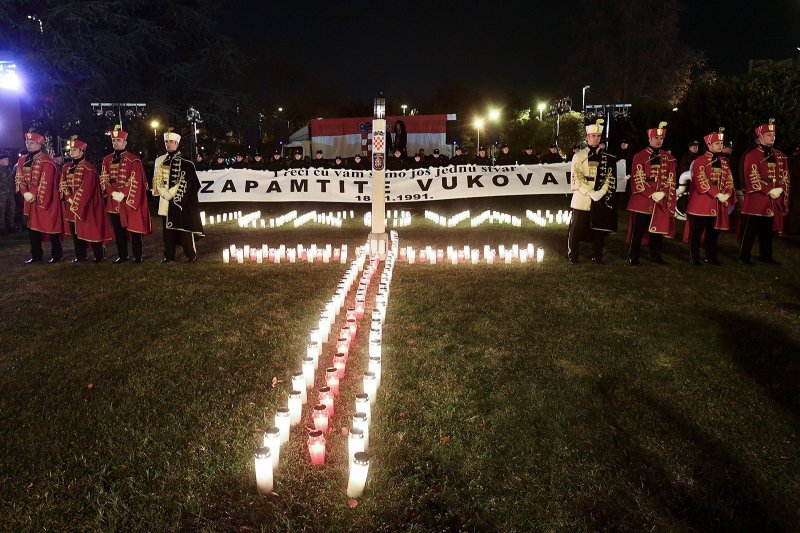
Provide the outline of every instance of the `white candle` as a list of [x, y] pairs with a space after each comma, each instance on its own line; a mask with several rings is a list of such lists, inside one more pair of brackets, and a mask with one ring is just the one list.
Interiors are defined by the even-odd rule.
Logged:
[[369, 371], [374, 373], [376, 377], [376, 390], [380, 387], [381, 379], [381, 366], [382, 368], [381, 359], [381, 355], [375, 356], [369, 356], [368, 369]]
[[358, 498], [363, 494], [368, 474], [370, 457], [368, 452], [359, 452], [354, 455], [354, 458], [350, 466], [350, 471], [347, 490], [347, 496], [350, 498]]
[[349, 463], [352, 463], [355, 453], [365, 451], [364, 444], [364, 431], [358, 428], [352, 428], [349, 430], [348, 443], [348, 447]]
[[292, 389], [301, 392], [300, 400], [301, 398], [301, 404], [305, 404], [307, 400], [306, 384], [304, 372], [296, 372], [292, 374]]
[[288, 398], [288, 406], [290, 413], [290, 425], [295, 426], [300, 422], [302, 413], [302, 394], [305, 389], [304, 387], [300, 390], [290, 390]]
[[288, 407], [281, 407], [276, 410], [275, 419], [275, 426], [277, 426], [280, 431], [280, 443], [283, 444], [287, 443], [289, 439], [289, 433], [291, 424], [290, 421], [290, 413]]
[[361, 412], [357, 412], [353, 415], [352, 422], [352, 426], [362, 430], [364, 434], [364, 449], [367, 450], [369, 449], [369, 426], [367, 417], [366, 413]]
[[305, 381], [305, 388], [310, 389], [314, 386], [314, 379], [315, 363], [313, 358], [307, 357], [303, 359], [302, 368], [303, 373]]
[[270, 449], [272, 461], [272, 468], [273, 472], [277, 471], [279, 463], [281, 438], [281, 433], [278, 427], [274, 426], [269, 428], [264, 432], [263, 439], [263, 446]]
[[543, 247], [538, 247], [536, 255], [536, 259], [537, 263], [541, 263], [543, 260], [544, 255], [544, 251]]
[[223, 263], [224, 263], [228, 264], [230, 261], [230, 252], [228, 249], [224, 249], [226, 250], [223, 250]]
[[374, 356], [380, 357], [382, 354], [382, 343], [380, 338], [372, 338], [369, 342], [369, 357], [376, 357]]
[[244, 255], [243, 250], [239, 249], [237, 251], [237, 263], [242, 264], [243, 264], [244, 260]]
[[363, 385], [364, 393], [368, 394], [370, 399], [370, 403], [374, 405], [376, 400], [377, 386], [377, 375], [373, 372], [369, 371], [364, 373], [363, 380]]
[[366, 420], [368, 426], [371, 422], [371, 406], [369, 400], [369, 395], [364, 393], [360, 393], [355, 395], [355, 413], [361, 412], [366, 415]]
[[272, 493], [273, 489], [273, 472], [271, 454], [270, 448], [262, 447], [256, 450], [254, 456], [256, 479], [257, 487], [259, 493], [268, 495]]

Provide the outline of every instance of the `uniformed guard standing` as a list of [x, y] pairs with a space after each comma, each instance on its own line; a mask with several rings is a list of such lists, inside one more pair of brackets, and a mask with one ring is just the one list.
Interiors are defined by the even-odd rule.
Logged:
[[719, 230], [729, 230], [729, 209], [735, 202], [733, 177], [727, 160], [721, 156], [724, 134], [724, 128], [703, 137], [709, 150], [695, 159], [691, 165], [691, 178], [687, 208], [690, 244], [690, 264], [700, 266], [700, 243], [705, 238], [706, 263], [713, 265], [720, 265], [717, 255], [717, 240]]
[[615, 203], [617, 158], [609, 153], [599, 150], [604, 120], [599, 118], [595, 124], [586, 125], [586, 139], [588, 146], [574, 155], [571, 167], [571, 189], [573, 193], [571, 202], [572, 214], [568, 237], [568, 258], [571, 263], [577, 263], [579, 258], [579, 241], [592, 241], [592, 262], [602, 264], [604, 244], [605, 239], [608, 234], [617, 230], [617, 215]]
[[128, 134], [117, 125], [111, 133], [111, 140], [114, 153], [108, 155], [103, 159], [100, 179], [101, 189], [106, 197], [106, 211], [109, 215], [114, 233], [118, 254], [114, 264], [119, 264], [128, 261], [128, 237], [132, 241], [133, 263], [141, 263], [143, 259], [143, 237], [153, 233], [147, 198], [149, 186], [142, 163], [139, 157], [127, 150]]
[[25, 136], [25, 143], [28, 153], [19, 158], [15, 177], [16, 190], [24, 197], [24, 214], [28, 219], [28, 230], [31, 249], [31, 258], [26, 261], [27, 264], [41, 262], [43, 254], [42, 242], [46, 235], [51, 244], [51, 258], [48, 263], [58, 263], [63, 257], [61, 238], [63, 231], [63, 222], [59, 189], [59, 172], [53, 159], [50, 155], [41, 150], [45, 139], [42, 135], [31, 130]]
[[476, 165], [483, 165], [487, 166], [491, 165], [491, 161], [487, 155], [486, 147], [480, 146], [478, 150], [478, 154], [470, 161], [471, 164]]
[[744, 264], [750, 264], [752, 246], [757, 234], [759, 245], [759, 261], [766, 263], [777, 263], [773, 256], [772, 242], [774, 231], [782, 236], [784, 228], [784, 217], [788, 215], [789, 207], [790, 178], [788, 157], [773, 147], [776, 137], [775, 119], [770, 119], [768, 123], [755, 128], [758, 145], [744, 156], [744, 197], [742, 213], [745, 217], [745, 226], [739, 254], [739, 261]]
[[664, 235], [672, 239], [675, 228], [675, 187], [677, 160], [670, 154], [661, 149], [666, 135], [666, 122], [661, 122], [658, 127], [648, 130], [649, 146], [632, 157], [631, 174], [631, 195], [626, 209], [631, 212], [631, 235], [628, 261], [631, 266], [639, 266], [641, 243], [644, 232], [648, 231], [650, 254], [650, 260], [656, 263], [665, 263], [661, 254]]
[[65, 234], [72, 235], [76, 257], [73, 262], [84, 262], [87, 258], [87, 244], [91, 245], [94, 257], [93, 262], [98, 263], [105, 261], [104, 247], [111, 239], [111, 229], [105, 214], [103, 199], [99, 177], [95, 166], [85, 159], [87, 143], [73, 136], [70, 142], [70, 154], [71, 160], [63, 165], [59, 186], [63, 201]]
[[538, 164], [539, 162], [538, 158], [534, 155], [533, 151], [533, 147], [531, 145], [527, 145], [523, 153], [519, 156], [518, 163], [522, 165], [529, 165]]
[[286, 170], [287, 166], [284, 160], [281, 156], [281, 151], [275, 150], [272, 157], [269, 161], [267, 165], [267, 170], [275, 172]]
[[177, 241], [181, 242], [187, 264], [197, 260], [195, 236], [203, 236], [198, 199], [200, 185], [194, 166], [191, 161], [184, 159], [178, 149], [181, 137], [170, 128], [164, 134], [165, 145], [167, 153], [157, 158], [155, 164], [152, 194], [160, 197], [158, 213], [163, 219], [164, 257], [161, 262], [166, 263], [175, 261]]
[[449, 161], [450, 166], [456, 166], [467, 165], [468, 161], [466, 156], [463, 152], [461, 146], [456, 146], [454, 151], [454, 155]]
[[510, 148], [508, 144], [504, 143], [501, 148], [501, 153], [497, 155], [496, 162], [496, 166], [502, 166], [513, 165], [517, 163], [515, 157], [510, 154]]

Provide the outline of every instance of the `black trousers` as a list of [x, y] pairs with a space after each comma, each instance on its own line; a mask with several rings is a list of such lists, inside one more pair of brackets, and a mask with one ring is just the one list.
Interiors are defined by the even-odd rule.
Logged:
[[171, 261], [175, 261], [177, 243], [180, 242], [183, 249], [184, 254], [187, 259], [196, 259], [196, 250], [194, 240], [194, 235], [190, 232], [175, 230], [166, 228], [166, 217], [162, 217], [164, 251], [164, 258]]
[[[73, 241], [76, 259], [83, 261], [87, 259], [87, 251], [89, 243], [88, 242], [78, 238], [75, 226], [75, 222], [69, 222], [70, 230], [72, 234]], [[102, 243], [98, 242], [92, 242], [91, 247], [95, 258], [100, 259], [104, 258], [104, 253]]]
[[717, 261], [717, 240], [719, 231], [713, 227], [717, 217], [711, 216], [705, 216], [689, 215], [691, 221], [690, 244], [690, 259], [696, 261], [700, 261], [700, 246], [703, 233], [705, 231], [705, 245], [706, 259], [710, 261]]
[[[116, 245], [118, 250], [118, 258], [128, 259], [128, 232], [121, 224], [120, 215], [115, 213], [109, 213], [114, 232]], [[130, 232], [133, 255], [136, 259], [141, 259], [143, 255], [143, 239], [142, 235], [138, 233]]]
[[591, 221], [590, 212], [574, 209], [572, 209], [572, 217], [569, 229], [568, 238], [568, 258], [572, 261], [577, 261], [579, 256], [579, 244], [582, 238], [589, 235], [592, 243], [592, 257], [598, 259], [602, 259], [605, 238], [608, 232], [591, 229]]
[[[44, 234], [35, 230], [29, 229], [28, 231], [30, 244], [31, 256], [35, 261], [42, 261], [43, 253], [42, 243]], [[51, 258], [53, 259], [60, 260], [63, 256], [63, 252], [60, 237], [60, 235], [50, 235], [51, 251]]]
[[[649, 229], [649, 225], [651, 218], [651, 214], [636, 212], [632, 213], [633, 219], [633, 223], [629, 253], [629, 259], [634, 260], [638, 260], [641, 255], [641, 242], [645, 231]], [[661, 234], [649, 233], [649, 246], [651, 259], [660, 258], [664, 235]]]
[[745, 215], [745, 227], [739, 254], [739, 259], [746, 261], [750, 261], [752, 248], [757, 234], [758, 238], [759, 248], [759, 258], [762, 260], [773, 260], [773, 249], [772, 242], [773, 236], [772, 225], [773, 221], [772, 217], [748, 215]]

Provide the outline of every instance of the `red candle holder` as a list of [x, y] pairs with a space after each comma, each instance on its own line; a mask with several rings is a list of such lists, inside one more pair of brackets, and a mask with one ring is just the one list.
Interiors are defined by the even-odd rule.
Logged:
[[329, 419], [327, 405], [319, 404], [315, 405], [312, 411], [312, 418], [315, 429], [320, 431], [324, 433], [328, 431], [329, 423]]
[[346, 353], [339, 352], [334, 356], [333, 365], [337, 372], [337, 376], [339, 380], [343, 379], [345, 375], [345, 371], [347, 359]]
[[326, 385], [330, 388], [331, 392], [334, 396], [338, 396], [339, 392], [339, 383], [340, 385], [337, 368], [333, 367], [326, 368]]
[[334, 396], [330, 387], [326, 386], [322, 387], [318, 390], [318, 403], [324, 405], [327, 409], [328, 417], [332, 418], [334, 414]]

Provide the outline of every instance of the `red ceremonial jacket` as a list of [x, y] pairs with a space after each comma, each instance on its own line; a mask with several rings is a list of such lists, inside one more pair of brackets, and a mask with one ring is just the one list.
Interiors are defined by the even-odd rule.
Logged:
[[[141, 160], [132, 153], [126, 151], [121, 154], [118, 163], [114, 164], [114, 154], [107, 155], [103, 160], [100, 181], [101, 189], [105, 197], [105, 210], [109, 213], [119, 214], [121, 225], [130, 232], [148, 235], [153, 233], [149, 210], [147, 192], [149, 187]], [[112, 197], [112, 192], [119, 192], [125, 195], [123, 202], [116, 202]]]
[[[675, 228], [676, 178], [677, 160], [665, 151], [660, 151], [657, 161], [651, 157], [654, 151], [649, 147], [634, 155], [632, 162], [631, 187], [631, 194], [627, 208], [628, 211], [651, 214], [651, 222], [649, 226], [649, 232], [672, 236]], [[664, 196], [659, 202], [655, 202], [649, 197], [656, 192], [663, 192]]]
[[[790, 181], [787, 155], [772, 148], [771, 153], [774, 161], [768, 162], [762, 147], [758, 146], [745, 154], [743, 163], [744, 177], [744, 198], [741, 213], [749, 215], [773, 217], [773, 230], [783, 234], [783, 217], [788, 214]], [[776, 199], [772, 199], [768, 194], [770, 190], [778, 187], [783, 189], [783, 193]]]
[[29, 227], [34, 230], [49, 234], [61, 234], [63, 222], [58, 185], [58, 169], [53, 159], [50, 155], [40, 151], [34, 155], [32, 166], [24, 166], [28, 156], [19, 157], [15, 178], [16, 188], [22, 194], [29, 191], [35, 198], [33, 202], [24, 202], [24, 214], [29, 217]]
[[64, 200], [64, 233], [71, 234], [68, 221], [75, 222], [75, 229], [79, 239], [89, 242], [109, 242], [112, 237], [112, 230], [104, 211], [97, 170], [93, 165], [84, 159], [79, 162], [70, 173], [73, 163], [67, 163], [62, 168], [60, 186]]
[[[706, 152], [694, 160], [691, 166], [692, 179], [690, 185], [686, 213], [691, 215], [716, 217], [714, 228], [721, 230], [729, 230], [729, 208], [735, 204], [734, 184], [731, 171], [728, 162], [725, 158], [719, 157], [721, 164], [721, 170], [716, 174], [711, 164], [713, 152]], [[717, 193], [729, 194], [729, 198], [723, 203], [716, 198]]]

